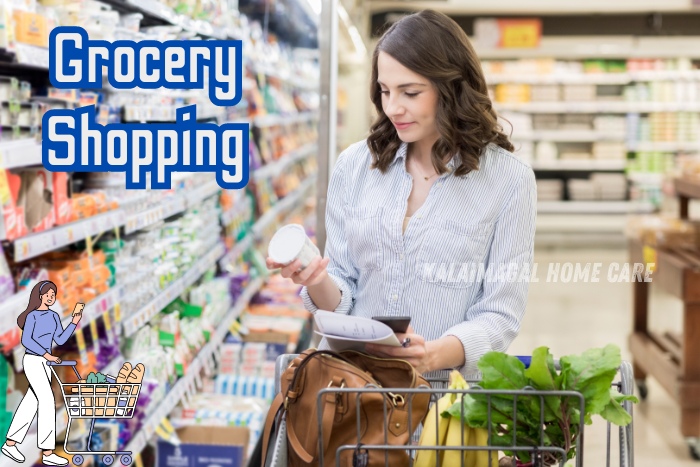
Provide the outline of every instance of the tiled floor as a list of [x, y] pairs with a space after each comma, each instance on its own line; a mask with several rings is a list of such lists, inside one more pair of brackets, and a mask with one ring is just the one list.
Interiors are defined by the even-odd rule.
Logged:
[[[625, 263], [628, 259], [626, 250], [538, 250], [536, 254], [539, 282], [531, 284], [528, 308], [520, 333], [509, 350], [510, 354], [529, 355], [534, 348], [545, 345], [550, 347], [555, 356], [580, 353], [592, 347], [602, 347], [612, 342], [622, 349], [623, 360], [631, 358], [626, 345], [632, 322], [631, 299], [632, 286], [629, 282], [611, 283], [606, 278], [609, 265], [613, 262]], [[700, 467], [700, 463], [690, 459], [686, 443], [679, 430], [679, 408], [657, 382], [649, 378], [649, 398], [635, 407], [634, 419], [635, 441], [635, 466], [640, 467]], [[549, 264], [556, 262], [603, 263], [600, 283], [551, 283], [546, 281]], [[651, 325], [658, 328], [678, 330], [681, 322], [681, 302], [653, 291]], [[606, 466], [606, 423], [597, 423], [585, 432], [585, 466]], [[612, 448], [614, 456], [618, 456], [619, 451], [614, 430]], [[619, 466], [619, 457], [613, 457], [612, 466]]]

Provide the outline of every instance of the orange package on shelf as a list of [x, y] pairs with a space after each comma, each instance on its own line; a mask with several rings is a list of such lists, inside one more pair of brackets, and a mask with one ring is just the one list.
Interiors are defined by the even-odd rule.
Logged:
[[24, 208], [17, 203], [19, 196], [21, 185], [21, 177], [7, 170], [0, 169], [0, 197], [3, 219], [4, 217], [5, 235], [7, 240], [12, 240], [24, 236], [28, 233], [25, 220]]
[[97, 211], [96, 208], [96, 200], [92, 195], [86, 194], [76, 194], [71, 198], [72, 204], [72, 219], [75, 221], [91, 217], [95, 215]]
[[92, 262], [92, 266], [94, 267], [100, 265], [104, 265], [106, 261], [106, 257], [105, 253], [101, 250], [95, 250], [93, 251]]
[[54, 216], [56, 225], [62, 225], [70, 222], [72, 218], [72, 205], [71, 201], [68, 197], [68, 174], [64, 172], [53, 172], [53, 202]]
[[111, 274], [108, 267], [100, 265], [91, 269], [88, 284], [89, 286], [96, 289], [103, 286], [108, 285]]
[[89, 270], [74, 270], [71, 274], [71, 281], [74, 286], [78, 288], [84, 287], [84, 286], [88, 285], [88, 280], [90, 276]]
[[55, 283], [58, 289], [63, 293], [68, 287], [72, 286], [71, 279], [71, 270], [66, 264], [48, 262], [40, 265], [48, 271], [49, 280]]
[[96, 193], [92, 194], [95, 201], [95, 209], [97, 214], [103, 213], [108, 211], [109, 209], [108, 203], [105, 194], [100, 192], [101, 193]]

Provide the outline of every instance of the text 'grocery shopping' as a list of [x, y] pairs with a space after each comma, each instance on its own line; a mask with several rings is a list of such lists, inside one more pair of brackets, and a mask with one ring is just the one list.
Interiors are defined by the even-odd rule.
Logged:
[[[102, 125], [96, 122], [94, 106], [71, 109], [50, 109], [42, 116], [42, 163], [48, 170], [63, 172], [126, 172], [126, 189], [170, 189], [173, 172], [214, 172], [219, 186], [225, 189], [241, 189], [247, 185], [249, 178], [249, 123], [197, 123], [195, 105], [176, 109], [176, 122], [160, 123], [117, 123]], [[50, 34], [50, 78], [53, 85], [60, 88], [102, 88], [103, 68], [111, 85], [119, 89], [146, 88], [203, 89], [208, 85], [208, 96], [212, 103], [221, 106], [235, 106], [241, 99], [243, 73], [240, 41], [114, 41], [90, 41], [84, 29], [77, 27], [57, 27]]]

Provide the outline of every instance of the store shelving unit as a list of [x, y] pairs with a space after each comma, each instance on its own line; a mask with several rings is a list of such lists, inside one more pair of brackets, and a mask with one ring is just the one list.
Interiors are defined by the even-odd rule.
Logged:
[[171, 195], [157, 206], [134, 214], [127, 214], [126, 209], [117, 209], [81, 220], [52, 228], [42, 232], [33, 233], [12, 241], [15, 261], [23, 261], [57, 249], [92, 236], [118, 228], [123, 227], [126, 234], [141, 230], [162, 220], [183, 212], [190, 208], [198, 205], [201, 201], [218, 193], [220, 189], [214, 180], [185, 193]]
[[621, 171], [625, 169], [626, 165], [626, 161], [622, 160], [552, 160], [554, 161], [544, 162], [536, 161], [532, 163], [532, 169], [540, 171]]
[[611, 214], [633, 214], [654, 212], [656, 209], [652, 203], [625, 201], [540, 201], [538, 204], [538, 212], [550, 214], [592, 214], [596, 213]]
[[680, 112], [700, 112], [700, 102], [628, 102], [624, 101], [568, 102], [495, 102], [494, 107], [500, 111], [511, 111], [528, 113], [559, 114], [568, 114], [577, 113], [586, 114], [617, 113], [621, 114], [630, 113]]
[[198, 280], [205, 272], [218, 263], [219, 259], [223, 256], [224, 248], [222, 244], [218, 243], [202, 258], [195, 262], [191, 268], [181, 277], [176, 280], [154, 298], [146, 305], [134, 313], [123, 321], [123, 331], [125, 338], [130, 336], [147, 323], [170, 303]]
[[517, 141], [538, 141], [542, 140], [546, 141], [565, 142], [585, 142], [608, 141], [624, 141], [626, 135], [622, 133], [603, 132], [591, 130], [553, 130], [549, 131], [537, 131], [517, 133], [513, 139]]
[[259, 128], [263, 128], [280, 125], [289, 125], [297, 123], [304, 123], [318, 118], [318, 112], [303, 112], [298, 114], [282, 115], [267, 115], [255, 117], [253, 121], [254, 125]]
[[287, 167], [314, 154], [318, 149], [318, 143], [310, 143], [302, 147], [283, 156], [279, 159], [260, 168], [253, 172], [253, 178], [257, 180], [279, 176]]
[[125, 449], [136, 453], [143, 451], [154, 433], [156, 428], [161, 422], [187, 394], [195, 391], [194, 385], [202, 385], [198, 382], [200, 372], [215, 353], [218, 346], [223, 340], [234, 320], [239, 316], [255, 293], [261, 288], [263, 281], [259, 278], [252, 281], [220, 324], [216, 332], [212, 334], [209, 342], [202, 348], [189, 366], [187, 373], [178, 381], [144, 423], [142, 429], [135, 435]]
[[42, 146], [33, 139], [29, 138], [21, 140], [5, 142], [0, 143], [0, 168], [10, 169], [41, 164], [42, 158]]

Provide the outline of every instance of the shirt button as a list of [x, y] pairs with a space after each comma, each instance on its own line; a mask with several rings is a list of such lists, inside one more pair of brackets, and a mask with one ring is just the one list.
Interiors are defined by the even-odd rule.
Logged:
[[417, 214], [416, 216], [419, 220], [420, 218], [421, 220], [422, 216], [421, 214]]
[[404, 254], [400, 254], [400, 260], [403, 260], [404, 258]]
[[393, 302], [394, 301], [397, 301], [398, 299], [398, 295], [394, 294], [392, 297]]

